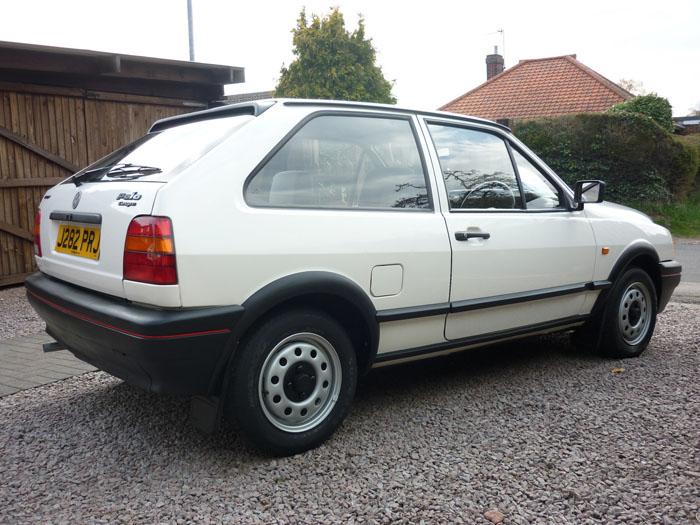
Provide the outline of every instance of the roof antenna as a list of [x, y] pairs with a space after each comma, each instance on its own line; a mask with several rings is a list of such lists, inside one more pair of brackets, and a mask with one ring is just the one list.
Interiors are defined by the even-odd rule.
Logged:
[[[499, 33], [501, 33], [502, 39], [502, 46], [503, 54], [502, 54], [504, 62], [504, 70], [505, 68], [505, 33], [504, 29], [500, 29], [496, 31]], [[497, 50], [496, 53], [497, 55]]]

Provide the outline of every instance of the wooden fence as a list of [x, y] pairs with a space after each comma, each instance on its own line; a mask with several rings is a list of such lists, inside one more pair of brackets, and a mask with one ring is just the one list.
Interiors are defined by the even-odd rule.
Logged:
[[200, 104], [192, 104], [182, 100], [90, 91], [82, 89], [0, 82], [0, 286], [23, 282], [24, 278], [35, 270], [33, 251], [33, 227], [36, 210], [46, 190], [81, 168], [145, 134], [155, 120], [202, 108]]

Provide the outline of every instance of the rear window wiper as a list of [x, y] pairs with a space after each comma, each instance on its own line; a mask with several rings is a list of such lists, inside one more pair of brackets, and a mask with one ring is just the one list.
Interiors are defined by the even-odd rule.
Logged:
[[141, 165], [136, 165], [128, 163], [114, 166], [106, 172], [105, 176], [112, 178], [130, 178], [152, 174], [161, 173], [161, 169], [157, 167]]
[[77, 186], [91, 179], [96, 175], [104, 175], [110, 178], [127, 179], [137, 178], [143, 176], [162, 172], [161, 168], [150, 166], [140, 165], [129, 163], [120, 163], [115, 165], [99, 167], [87, 170], [80, 174], [72, 177], [72, 182]]

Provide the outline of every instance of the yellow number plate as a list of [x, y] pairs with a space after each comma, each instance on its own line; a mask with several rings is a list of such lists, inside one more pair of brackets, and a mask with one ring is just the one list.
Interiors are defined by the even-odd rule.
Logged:
[[55, 251], [96, 260], [99, 259], [100, 239], [100, 229], [68, 225], [60, 225]]

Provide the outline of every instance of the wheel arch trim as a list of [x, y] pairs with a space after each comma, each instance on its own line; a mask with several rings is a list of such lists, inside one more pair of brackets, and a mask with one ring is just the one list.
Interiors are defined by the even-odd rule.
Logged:
[[[645, 240], [638, 240], [626, 247], [622, 252], [617, 259], [608, 275], [608, 282], [613, 285], [620, 276], [637, 260], [641, 258], [650, 258], [654, 268], [658, 268], [659, 258], [658, 253], [652, 244]], [[601, 291], [595, 303], [591, 313], [596, 314], [603, 310], [611, 287]], [[658, 270], [651, 270], [650, 277], [656, 288], [655, 293], [658, 302], [660, 295], [660, 284]]]
[[[655, 265], [660, 261], [658, 253], [654, 247], [649, 241], [643, 240], [638, 240], [626, 247], [622, 252], [613, 266], [609, 275], [608, 280], [614, 283], [617, 278], [638, 258], [646, 256], [650, 257]], [[651, 279], [655, 279], [655, 275], [650, 275]]]
[[660, 279], [658, 273], [659, 256], [653, 245], [648, 241], [640, 239], [627, 246], [621, 253], [617, 259], [608, 275], [608, 282], [611, 285], [601, 290], [591, 311], [590, 316], [589, 324], [595, 327], [593, 334], [593, 344], [596, 349], [600, 347], [603, 330], [601, 320], [606, 314], [608, 302], [608, 298], [616, 282], [619, 278], [633, 263], [641, 258], [648, 258], [651, 260], [653, 267], [649, 276], [656, 288], [655, 292], [657, 303], [660, 298]]
[[367, 294], [356, 282], [345, 276], [325, 271], [307, 271], [285, 276], [269, 283], [254, 293], [242, 303], [244, 312], [240, 320], [233, 328], [227, 351], [211, 381], [209, 390], [213, 395], [224, 380], [223, 389], [227, 388], [225, 381], [240, 339], [254, 324], [269, 312], [287, 303], [307, 297], [325, 297], [342, 301], [352, 307], [358, 314], [367, 330], [369, 344], [366, 369], [370, 367], [376, 355], [379, 341], [379, 327], [376, 317], [376, 309]]

